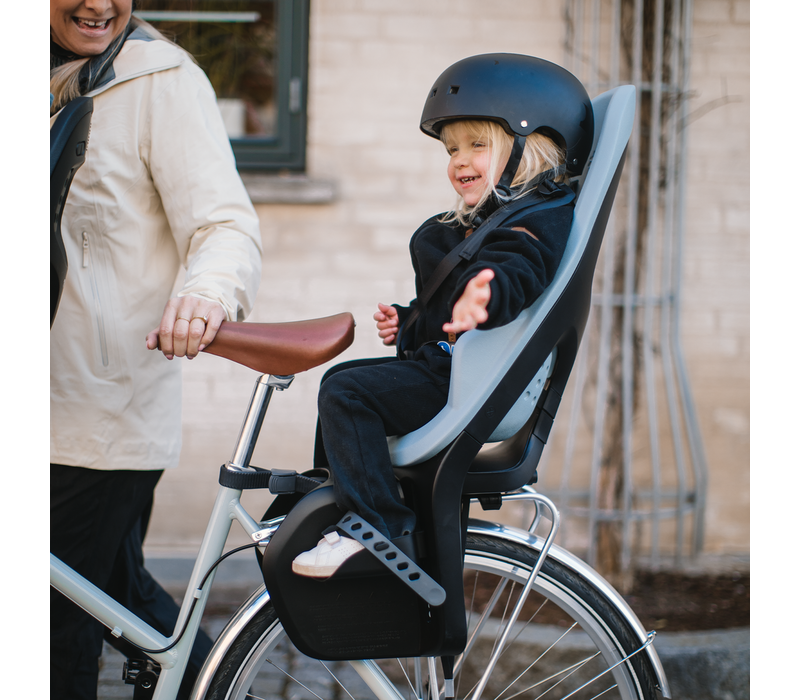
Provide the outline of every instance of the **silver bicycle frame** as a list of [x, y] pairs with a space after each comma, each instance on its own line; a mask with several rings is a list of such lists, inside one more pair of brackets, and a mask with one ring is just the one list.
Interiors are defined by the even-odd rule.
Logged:
[[[162, 667], [153, 700], [172, 700], [176, 697], [197, 632], [214, 578], [213, 571], [200, 589], [202, 579], [221, 556], [233, 521], [237, 521], [255, 542], [262, 539], [266, 530], [245, 511], [240, 502], [241, 491], [220, 486], [180, 610], [173, 635], [169, 637], [164, 636], [50, 553], [50, 584], [111, 630], [114, 636], [124, 638], [147, 650], [164, 650], [146, 652]], [[288, 388], [294, 378], [264, 375], [257, 380], [231, 460], [225, 465], [229, 469], [240, 471], [250, 469], [249, 463], [265, 414], [274, 391]], [[186, 631], [177, 643], [177, 636], [186, 624]]]
[[[214, 578], [214, 572], [210, 573], [201, 590], [200, 585], [204, 577], [221, 556], [233, 520], [237, 521], [255, 542], [268, 539], [280, 523], [258, 523], [246, 512], [240, 502], [241, 491], [220, 486], [172, 636], [165, 637], [51, 554], [50, 559], [50, 581], [53, 586], [111, 630], [113, 635], [124, 637], [140, 647], [165, 650], [147, 653], [162, 667], [153, 700], [173, 700], [177, 695]], [[480, 521], [470, 521], [470, 531], [489, 534], [540, 549], [541, 553], [527, 582], [516, 608], [520, 608], [546, 556], [551, 556], [589, 580], [623, 616], [642, 642], [642, 648], [655, 672], [661, 690], [665, 697], [670, 697], [662, 665], [641, 624], [622, 597], [588, 565], [552, 543], [559, 521], [558, 511], [552, 502], [530, 487], [524, 487], [517, 493], [504, 495], [502, 500], [524, 500], [536, 504], [535, 515], [528, 531]], [[273, 391], [287, 389], [293, 378], [262, 375], [256, 383], [232, 458], [225, 467], [238, 471], [250, 469], [249, 463]], [[262, 586], [239, 608], [218, 638], [201, 671], [191, 697], [195, 700], [202, 700], [223, 657], [246, 624], [269, 600], [269, 595]], [[380, 700], [402, 700], [376, 663], [369, 661], [352, 661], [352, 665]], [[541, 505], [550, 511], [552, 525], [546, 540], [533, 534], [539, 524]], [[478, 691], [473, 697], [477, 698], [497, 659], [493, 658]], [[187, 628], [178, 642], [174, 641], [185, 623]], [[192, 603], [196, 598], [197, 602], [192, 612]]]

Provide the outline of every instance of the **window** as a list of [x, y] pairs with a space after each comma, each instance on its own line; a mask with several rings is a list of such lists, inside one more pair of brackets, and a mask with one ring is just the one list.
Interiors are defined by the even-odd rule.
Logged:
[[143, 0], [135, 15], [147, 21], [192, 54], [208, 76], [214, 88], [240, 170], [303, 171], [305, 166], [307, 49], [308, 41], [308, 0]]

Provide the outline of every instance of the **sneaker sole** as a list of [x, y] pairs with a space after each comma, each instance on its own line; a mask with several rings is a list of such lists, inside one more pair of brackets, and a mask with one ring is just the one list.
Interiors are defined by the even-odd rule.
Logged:
[[334, 574], [339, 567], [340, 566], [330, 566], [326, 567], [318, 566], [310, 566], [292, 562], [292, 571], [297, 574], [305, 577], [314, 578], [328, 578]]

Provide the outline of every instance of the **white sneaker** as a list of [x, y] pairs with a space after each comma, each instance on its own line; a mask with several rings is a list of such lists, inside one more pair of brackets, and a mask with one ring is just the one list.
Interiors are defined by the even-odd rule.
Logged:
[[362, 544], [353, 539], [340, 536], [338, 532], [333, 531], [324, 535], [314, 548], [298, 555], [292, 563], [292, 571], [299, 575], [314, 578], [326, 578], [331, 576], [344, 562], [364, 548]]

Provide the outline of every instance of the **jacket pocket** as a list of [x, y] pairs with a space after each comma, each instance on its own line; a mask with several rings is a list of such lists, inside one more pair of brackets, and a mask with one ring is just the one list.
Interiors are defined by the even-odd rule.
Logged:
[[92, 308], [99, 341], [100, 358], [103, 366], [108, 368], [109, 362], [109, 358], [105, 324], [98, 282], [96, 276], [96, 266], [92, 264], [92, 253], [89, 236], [88, 232], [84, 231], [82, 235], [83, 254], [82, 267], [87, 269], [89, 277], [90, 286], [92, 295]]

